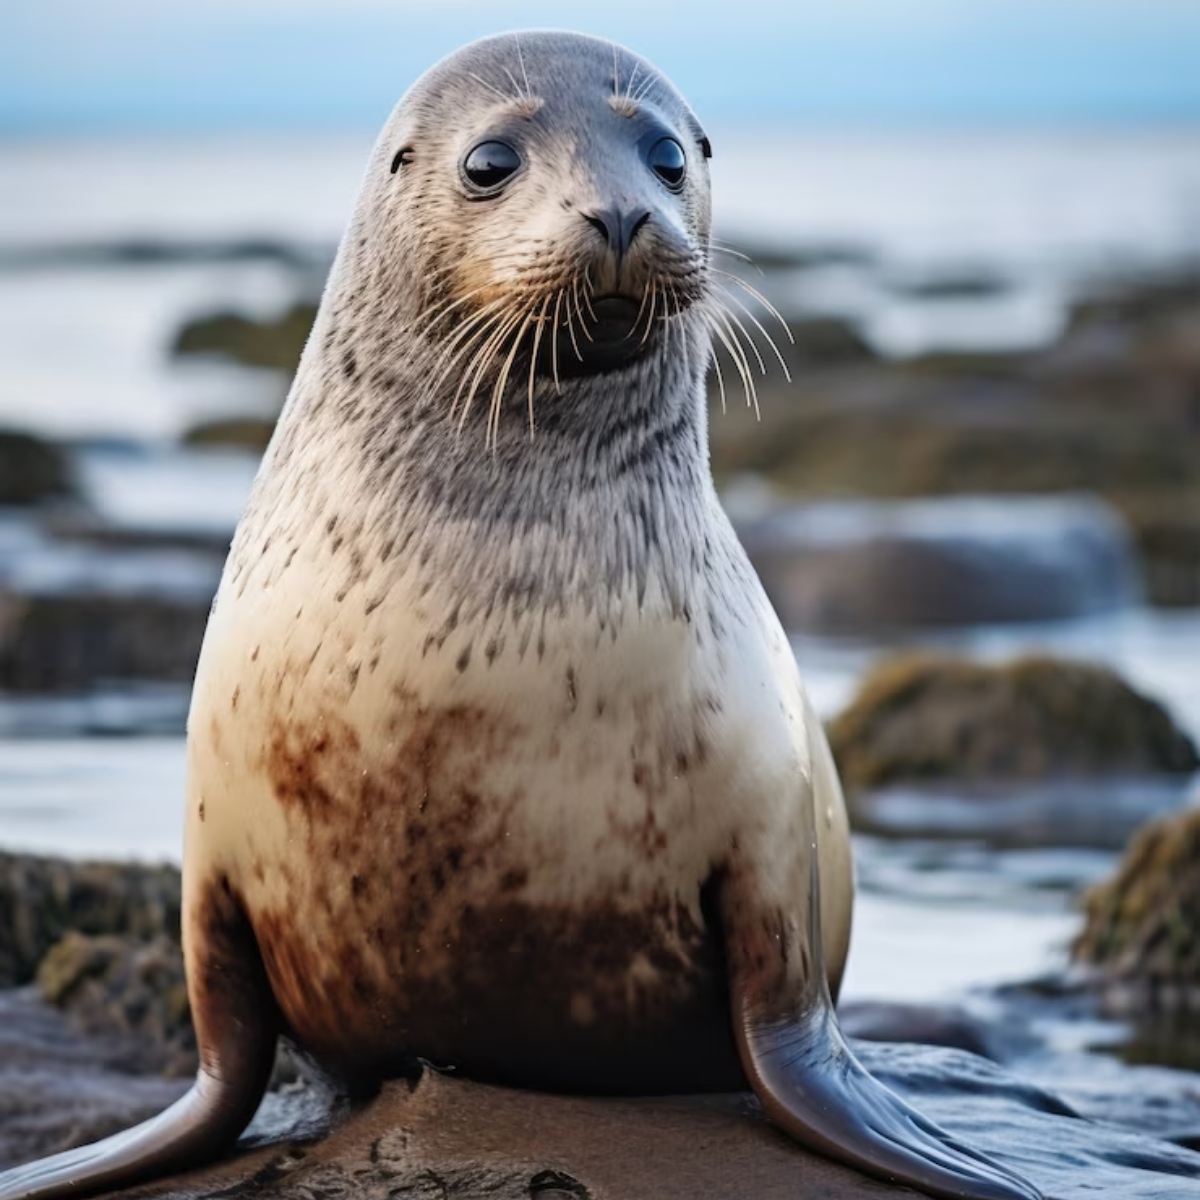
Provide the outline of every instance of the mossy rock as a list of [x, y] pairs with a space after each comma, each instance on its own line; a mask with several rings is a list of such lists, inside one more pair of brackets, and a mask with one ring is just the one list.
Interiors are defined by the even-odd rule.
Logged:
[[197, 1064], [196, 1043], [191, 1020], [181, 947], [177, 941], [161, 933], [148, 940], [136, 937], [112, 935], [92, 936], [72, 931], [50, 949], [39, 966], [36, 979], [43, 998], [66, 1013], [76, 1030], [138, 1048], [137, 1069], [181, 1077], [194, 1073]]
[[1112, 986], [1109, 993], [1139, 1013], [1149, 1007], [1183, 1009], [1200, 1014], [1200, 810], [1193, 809], [1148, 823], [1138, 832], [1113, 877], [1089, 890], [1084, 897], [1085, 926], [1072, 945], [1072, 958], [1097, 970], [1101, 979]]
[[131, 595], [92, 594], [0, 595], [0, 692], [41, 693], [84, 690], [100, 681], [127, 680], [191, 683], [210, 611], [208, 596], [176, 597], [146, 593]]
[[181, 439], [184, 445], [200, 448], [217, 447], [243, 449], [261, 454], [266, 448], [275, 429], [275, 420], [255, 417], [233, 417], [217, 419], [199, 423], [186, 430]]
[[316, 303], [301, 300], [274, 319], [255, 319], [236, 312], [219, 312], [196, 318], [184, 324], [177, 334], [171, 350], [175, 356], [209, 355], [226, 358], [247, 366], [270, 368], [291, 374], [295, 370], [316, 315]]
[[759, 427], [724, 429], [714, 422], [713, 465], [717, 475], [754, 471], [763, 474], [782, 493], [791, 495], [906, 497], [979, 493], [991, 494], [1084, 491], [1103, 493], [1200, 485], [1200, 444], [1129, 416], [1105, 421], [1028, 411], [987, 413], [987, 419], [973, 417], [964, 402], [959, 413], [934, 408], [880, 411], [840, 404], [836, 383], [828, 381], [818, 404], [793, 400], [785, 407], [763, 404], [764, 418]]
[[71, 498], [77, 495], [69, 454], [65, 449], [27, 432], [0, 429], [0, 506], [30, 506], [48, 500]]
[[59, 859], [0, 853], [0, 988], [30, 983], [45, 954], [71, 930], [93, 935], [130, 935], [142, 940], [162, 936], [177, 940], [180, 927], [180, 875], [177, 867], [103, 863], [77, 863]]
[[1116, 498], [1116, 502], [1129, 524], [1140, 558], [1146, 594], [1151, 603], [1163, 607], [1200, 607], [1200, 488], [1184, 489], [1172, 493], [1138, 494]]
[[1042, 657], [1023, 658], [1004, 665], [990, 665], [946, 657], [916, 654], [885, 661], [867, 676], [854, 700], [829, 726], [830, 741], [844, 781], [849, 788], [877, 787], [897, 782], [919, 780], [1025, 780], [1118, 773], [1139, 774], [1188, 774], [1200, 765], [1194, 745], [1159, 704], [1133, 690], [1112, 671], [1096, 665]]

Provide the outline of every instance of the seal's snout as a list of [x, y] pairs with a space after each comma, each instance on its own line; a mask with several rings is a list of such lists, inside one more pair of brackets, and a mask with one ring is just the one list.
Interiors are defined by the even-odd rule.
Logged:
[[651, 215], [650, 211], [641, 206], [625, 207], [614, 205], [602, 208], [596, 208], [582, 213], [583, 219], [600, 233], [619, 263], [624, 258], [641, 229], [649, 222]]

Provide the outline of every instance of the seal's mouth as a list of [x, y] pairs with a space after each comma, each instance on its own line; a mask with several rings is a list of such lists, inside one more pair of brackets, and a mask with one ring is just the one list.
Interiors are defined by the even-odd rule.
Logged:
[[545, 348], [539, 356], [538, 371], [547, 376], [556, 370], [560, 378], [571, 378], [614, 371], [627, 366], [648, 352], [655, 341], [653, 326], [642, 299], [616, 293], [595, 296], [583, 305], [570, 326], [565, 320], [555, 329], [554, 346]]
[[642, 307], [630, 297], [614, 294], [598, 297], [591, 301], [591, 312], [586, 315], [596, 318], [588, 321], [588, 331], [595, 342], [607, 347], [634, 337]]

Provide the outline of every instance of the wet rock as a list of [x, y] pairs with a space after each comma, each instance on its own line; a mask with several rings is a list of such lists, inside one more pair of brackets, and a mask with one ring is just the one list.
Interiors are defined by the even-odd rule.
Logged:
[[1194, 265], [1185, 264], [1176, 270], [1139, 278], [1125, 279], [1094, 290], [1093, 294], [1078, 301], [1072, 309], [1069, 327], [1073, 330], [1101, 324], [1117, 323], [1136, 330], [1154, 326], [1183, 310], [1200, 307], [1200, 270]]
[[788, 321], [791, 338], [776, 336], [775, 331], [771, 331], [791, 368], [800, 370], [835, 365], [860, 364], [876, 361], [876, 355], [852, 323], [833, 317], [807, 317]]
[[975, 267], [965, 265], [957, 269], [919, 275], [907, 274], [893, 274], [885, 280], [886, 289], [896, 296], [911, 300], [937, 301], [990, 299], [1011, 293], [1018, 287], [1015, 280], [983, 265]]
[[1023, 498], [1018, 499], [958, 498], [900, 503], [842, 502], [794, 506], [739, 525], [738, 532], [786, 628], [828, 634], [872, 634], [908, 628], [1066, 619], [1126, 607], [1138, 597], [1136, 569], [1126, 531], [1119, 517], [1101, 502], [1076, 498]]
[[89, 935], [127, 935], [146, 941], [162, 938], [178, 940], [180, 924], [180, 876], [176, 867], [102, 863], [77, 863], [59, 859], [0, 853], [0, 988], [31, 982], [44, 956], [72, 930]]
[[269, 368], [290, 374], [295, 370], [316, 314], [316, 303], [304, 300], [297, 302], [275, 318], [257, 319], [234, 312], [222, 312], [199, 317], [185, 323], [176, 336], [170, 351], [176, 356], [209, 355], [229, 359], [247, 366]]
[[1147, 597], [1153, 604], [1163, 607], [1200, 607], [1200, 491], [1182, 489], [1175, 495], [1132, 496], [1118, 501], [1131, 530], [1140, 560]]
[[191, 1020], [181, 948], [177, 940], [162, 933], [150, 939], [112, 935], [92, 936], [72, 931], [50, 949], [38, 967], [36, 979], [42, 998], [67, 1014], [73, 1028], [129, 1047], [127, 1059], [139, 1072], [164, 1074], [169, 1077], [191, 1077], [197, 1066], [196, 1042]]
[[1000, 1058], [993, 1045], [993, 1040], [984, 1022], [959, 1007], [879, 1002], [860, 1002], [841, 1005], [838, 1010], [839, 1024], [846, 1035], [861, 1040], [874, 1042], [911, 1043], [956, 1049], [991, 1059]]
[[107, 545], [101, 541], [59, 540], [31, 525], [0, 526], [0, 691], [25, 693], [79, 691], [99, 683], [132, 680], [190, 683], [223, 561], [223, 548], [160, 548]]
[[209, 613], [210, 602], [155, 596], [68, 595], [0, 596], [0, 691], [37, 693], [83, 690], [98, 683], [131, 680], [187, 683], [192, 679]]
[[269, 419], [252, 417], [232, 417], [208, 421], [192, 426], [183, 433], [182, 440], [184, 445], [195, 447], [223, 446], [251, 450], [258, 453], [264, 451], [274, 431], [275, 422]]
[[750, 259], [755, 267], [764, 272], [800, 271], [834, 267], [849, 267], [863, 269], [873, 269], [879, 265], [880, 255], [877, 249], [866, 243], [827, 241], [795, 243], [779, 241], [765, 242], [737, 238], [731, 245], [734, 256], [744, 255]]
[[1010, 780], [1114, 773], [1187, 775], [1200, 766], [1195, 747], [1160, 704], [1136, 692], [1106, 667], [1034, 656], [995, 666], [944, 657], [914, 654], [884, 662], [867, 677], [854, 700], [829, 726], [830, 741], [844, 781], [851, 788], [877, 787], [902, 780]]
[[46, 501], [73, 498], [77, 493], [69, 455], [63, 448], [36, 436], [21, 431], [0, 429], [0, 506], [29, 506]]
[[122, 1048], [73, 1031], [63, 1015], [43, 1002], [33, 987], [14, 991], [0, 991], [0, 1169], [120, 1132], [168, 1107], [188, 1087], [186, 1081], [131, 1073], [136, 1064], [124, 1058]]
[[1142, 1017], [1149, 1012], [1181, 1010], [1200, 1015], [1200, 810], [1193, 809], [1149, 823], [1136, 835], [1113, 877], [1089, 890], [1084, 897], [1085, 926], [1071, 947], [1074, 960], [1094, 969], [1111, 1008]]
[[[542, 1095], [480, 1085], [427, 1071], [417, 1085], [390, 1084], [365, 1107], [333, 1119], [332, 1133], [314, 1142], [312, 1120], [300, 1136], [287, 1134], [286, 1120], [275, 1126], [287, 1140], [259, 1146], [226, 1161], [139, 1189], [137, 1195], [169, 1197], [316, 1196], [327, 1198], [389, 1196], [429, 1197], [433, 1200], [521, 1200], [582, 1196], [615, 1200], [699, 1200], [746, 1196], [761, 1200], [795, 1200], [799, 1180], [805, 1195], [844, 1200], [911, 1194], [809, 1153], [777, 1132], [748, 1095], [727, 1095], [631, 1100]], [[1080, 1118], [1056, 1097], [969, 1055], [916, 1047], [861, 1046], [859, 1052], [870, 1069], [933, 1116], [941, 1125], [1032, 1178], [1049, 1200], [1078, 1200], [1096, 1193], [1117, 1200], [1180, 1200], [1193, 1194], [1200, 1175], [1200, 1158], [1179, 1146]], [[288, 1097], [276, 1105], [287, 1118]]]

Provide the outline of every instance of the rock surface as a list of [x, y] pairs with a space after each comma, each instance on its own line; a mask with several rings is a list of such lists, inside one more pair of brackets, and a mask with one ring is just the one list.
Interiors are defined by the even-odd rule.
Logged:
[[196, 1043], [191, 1021], [181, 946], [176, 940], [162, 933], [150, 939], [113, 935], [91, 936], [72, 931], [50, 949], [39, 965], [36, 980], [44, 1000], [67, 1013], [73, 1029], [105, 1038], [109, 1043], [129, 1047], [128, 1059], [139, 1071], [183, 1078], [193, 1076], [197, 1065]]
[[178, 938], [180, 926], [180, 878], [178, 868], [106, 863], [75, 863], [58, 859], [0, 853], [0, 988], [31, 982], [45, 955], [69, 932], [97, 935], [129, 935], [137, 939]]
[[1144, 1017], [1150, 1012], [1183, 1010], [1200, 1016], [1200, 810], [1194, 809], [1151, 822], [1137, 833], [1114, 876], [1089, 890], [1084, 897], [1085, 926], [1072, 945], [1074, 960], [1095, 968], [1110, 1007]]
[[20, 431], [0, 429], [0, 506], [30, 506], [44, 501], [70, 498], [76, 496], [76, 487], [68, 453], [64, 449], [45, 440]]
[[291, 374], [295, 370], [316, 314], [316, 305], [309, 300], [297, 302], [274, 318], [258, 319], [233, 312], [223, 312], [199, 317], [184, 324], [177, 335], [171, 350], [176, 356], [209, 355], [227, 358], [248, 366], [268, 368]]
[[1033, 656], [997, 666], [932, 655], [912, 654], [884, 662], [865, 679], [855, 699], [829, 726], [830, 742], [847, 788], [877, 787], [902, 780], [1011, 780], [1111, 773], [1188, 775], [1200, 765], [1195, 747], [1160, 704], [1137, 693], [1106, 667]]
[[132, 680], [190, 683], [223, 562], [225, 545], [193, 538], [191, 543], [167, 533], [157, 542], [123, 539], [116, 530], [108, 541], [95, 528], [85, 541], [82, 523], [76, 522], [69, 537], [60, 538], [27, 521], [0, 525], [0, 692], [26, 693], [80, 691], [100, 682]]
[[[311, 1098], [300, 1091], [274, 1096], [257, 1124], [259, 1135], [273, 1141], [209, 1167], [124, 1194], [169, 1197], [410, 1197], [434, 1200], [552, 1200], [584, 1196], [599, 1200], [761, 1200], [807, 1198], [850, 1200], [910, 1194], [799, 1149], [770, 1125], [751, 1097], [742, 1095], [630, 1100], [552, 1096], [494, 1088], [427, 1072], [416, 1086], [394, 1083], [359, 1111], [331, 1115], [332, 1132], [321, 1140]], [[1158, 1139], [1082, 1119], [1055, 1097], [967, 1054], [918, 1048], [862, 1046], [860, 1052], [869, 1069], [922, 1106], [935, 1120], [1026, 1174], [1043, 1189], [1048, 1200], [1079, 1200], [1098, 1193], [1114, 1200], [1173, 1200], [1194, 1195], [1200, 1175], [1200, 1156]]]
[[755, 520], [738, 522], [738, 532], [786, 629], [833, 635], [873, 635], [917, 627], [1060, 620], [1125, 608], [1139, 597], [1137, 568], [1127, 530], [1118, 515], [1100, 500], [1079, 497], [953, 498], [904, 502], [844, 501], [780, 508]]
[[137, 1062], [127, 1059], [124, 1048], [90, 1038], [70, 1028], [65, 1017], [42, 1002], [33, 987], [14, 991], [0, 991], [0, 1169], [116, 1133], [163, 1110], [185, 1091], [187, 1082], [136, 1073]]

